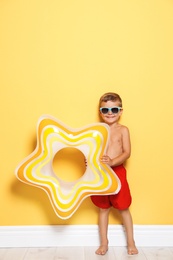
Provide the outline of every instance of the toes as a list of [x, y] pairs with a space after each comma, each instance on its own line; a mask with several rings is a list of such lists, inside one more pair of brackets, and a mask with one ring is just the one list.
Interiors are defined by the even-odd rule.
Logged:
[[106, 246], [100, 246], [95, 253], [98, 255], [105, 255], [108, 250], [108, 247]]
[[128, 249], [128, 253], [129, 255], [133, 255], [138, 254], [138, 250], [136, 249]]

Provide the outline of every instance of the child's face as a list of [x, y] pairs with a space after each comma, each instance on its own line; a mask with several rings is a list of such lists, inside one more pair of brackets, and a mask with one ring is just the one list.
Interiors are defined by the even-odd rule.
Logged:
[[[106, 102], [102, 102], [101, 104], [100, 111], [100, 115], [104, 122], [108, 124], [109, 125], [113, 124], [114, 123], [118, 122], [119, 119], [122, 114], [123, 109], [119, 107], [119, 103], [118, 101], [114, 102], [112, 101], [108, 101]], [[112, 111], [111, 109], [112, 107]]]

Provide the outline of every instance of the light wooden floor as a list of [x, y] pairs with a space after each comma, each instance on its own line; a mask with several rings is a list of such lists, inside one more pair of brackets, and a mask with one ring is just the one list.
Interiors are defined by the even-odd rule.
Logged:
[[125, 260], [129, 259], [138, 260], [173, 260], [173, 247], [169, 248], [169, 247], [164, 248], [158, 247], [153, 247], [155, 248], [149, 247], [145, 248], [143, 247], [139, 248], [139, 255], [129, 256], [127, 255], [125, 247], [110, 247], [109, 250], [105, 256], [99, 256], [95, 254], [96, 247], [56, 247], [58, 248], [52, 247], [54, 248], [0, 248], [0, 260], [100, 260]]

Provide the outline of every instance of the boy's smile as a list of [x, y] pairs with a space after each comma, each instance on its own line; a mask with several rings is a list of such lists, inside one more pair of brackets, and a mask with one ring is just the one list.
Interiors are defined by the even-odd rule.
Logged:
[[108, 124], [112, 124], [118, 122], [119, 119], [122, 113], [122, 109], [123, 110], [119, 105], [119, 102], [108, 101], [106, 102], [102, 102], [101, 105], [100, 110], [100, 114], [104, 122]]

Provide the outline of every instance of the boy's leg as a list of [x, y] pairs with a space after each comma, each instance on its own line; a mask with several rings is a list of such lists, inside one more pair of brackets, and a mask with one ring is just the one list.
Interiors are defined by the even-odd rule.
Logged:
[[128, 254], [132, 255], [134, 254], [138, 254], [138, 251], [135, 245], [135, 243], [133, 233], [133, 223], [131, 215], [129, 209], [125, 209], [127, 210], [119, 210], [120, 214], [121, 214], [122, 218], [126, 233], [127, 237], [127, 246]]
[[108, 240], [107, 235], [108, 227], [108, 223], [109, 209], [101, 209], [100, 207], [99, 216], [99, 226], [100, 242], [100, 247], [97, 249], [96, 254], [101, 255], [107, 254], [106, 253], [108, 249]]

